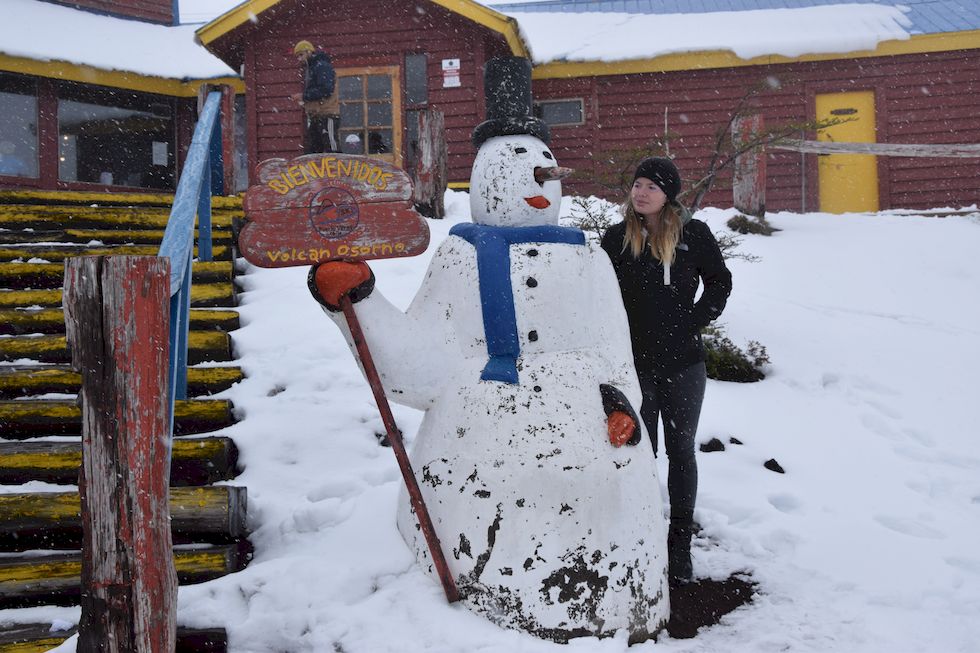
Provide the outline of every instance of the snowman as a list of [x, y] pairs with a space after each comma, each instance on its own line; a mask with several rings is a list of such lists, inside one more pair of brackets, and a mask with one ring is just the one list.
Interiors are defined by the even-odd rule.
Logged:
[[[457, 224], [436, 251], [418, 293], [405, 313], [373, 290], [373, 276], [365, 263], [329, 262], [311, 270], [310, 289], [351, 342], [350, 333], [337, 307], [343, 294], [351, 296], [389, 399], [426, 411], [411, 453], [412, 465], [464, 604], [493, 622], [562, 643], [579, 636], [609, 636], [624, 628], [631, 642], [643, 641], [664, 627], [669, 613], [666, 574], [666, 535], [654, 455], [637, 418], [641, 397], [633, 362], [627, 320], [615, 275], [606, 254], [578, 230], [558, 226], [562, 171], [548, 147], [548, 126], [531, 116], [530, 61], [521, 58], [491, 59], [485, 72], [489, 119], [473, 131], [477, 152], [470, 183], [472, 224]], [[398, 528], [424, 568], [433, 575], [431, 557], [403, 487], [397, 516]]]

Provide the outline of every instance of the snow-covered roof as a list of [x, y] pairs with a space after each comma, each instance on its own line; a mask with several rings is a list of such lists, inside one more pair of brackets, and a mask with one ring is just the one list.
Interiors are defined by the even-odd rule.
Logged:
[[[508, 38], [516, 55], [530, 51], [536, 66], [574, 62], [599, 63], [606, 67], [621, 62], [656, 60], [664, 55], [721, 53], [726, 56], [709, 61], [681, 63], [677, 66], [734, 66], [761, 57], [805, 57], [832, 58], [853, 53], [877, 51], [883, 42], [900, 43], [918, 35], [941, 36], [952, 31], [970, 38], [907, 46], [903, 51], [929, 51], [980, 46], [980, 12], [968, 11], [963, 0], [501, 0], [483, 3], [494, 10], [493, 15], [517, 21], [509, 25], [496, 20], [495, 24]], [[264, 10], [281, 0], [201, 0], [226, 12], [197, 31], [206, 45], [252, 17], [255, 9]], [[564, 70], [535, 70], [538, 77], [587, 73]], [[466, 0], [466, 14], [483, 5]], [[463, 6], [446, 1], [432, 0], [447, 6]], [[514, 24], [518, 25], [520, 38], [513, 38]], [[526, 51], [514, 47], [526, 43]], [[196, 6], [185, 0], [187, 8]]]
[[178, 80], [190, 79], [199, 80], [235, 76], [235, 71], [194, 41], [194, 26], [166, 26], [102, 15], [36, 0], [3, 0], [2, 20], [0, 24], [0, 55], [44, 62], [63, 62], [84, 67]]
[[898, 7], [906, 9], [912, 33], [930, 34], [974, 30], [980, 29], [980, 14], [975, 0], [694, 0], [493, 0], [489, 5], [503, 12], [557, 12], [561, 13], [604, 12], [643, 14], [701, 14], [705, 13], [775, 9], [794, 9], [808, 7], [834, 5], [874, 4]]
[[517, 19], [533, 51], [535, 64], [563, 61], [597, 61], [608, 62], [635, 59], [649, 59], [668, 54], [713, 51], [730, 51], [745, 60], [768, 55], [791, 57], [821, 54], [839, 54], [873, 50], [883, 41], [910, 39], [911, 24], [902, 8], [873, 4], [856, 4], [782, 9], [697, 13], [635, 14], [612, 12], [567, 13], [517, 11], [501, 5], [503, 12]]

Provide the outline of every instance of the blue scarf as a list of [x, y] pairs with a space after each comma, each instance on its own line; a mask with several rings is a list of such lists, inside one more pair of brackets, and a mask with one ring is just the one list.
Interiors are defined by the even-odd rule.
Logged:
[[510, 272], [510, 245], [524, 243], [561, 243], [573, 245], [585, 245], [584, 233], [579, 229], [548, 225], [524, 227], [500, 227], [461, 222], [451, 229], [450, 234], [464, 239], [476, 248], [483, 321], [489, 356], [489, 360], [481, 375], [481, 380], [498, 381], [514, 384], [518, 383], [516, 360], [520, 353], [520, 349]]

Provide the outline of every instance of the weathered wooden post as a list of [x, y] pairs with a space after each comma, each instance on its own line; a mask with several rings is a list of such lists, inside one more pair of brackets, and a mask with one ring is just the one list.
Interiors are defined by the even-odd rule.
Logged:
[[[758, 146], [743, 153], [736, 158], [733, 175], [733, 205], [741, 213], [764, 219], [765, 213], [766, 164], [764, 147]], [[752, 113], [736, 117], [732, 127], [733, 144], [737, 150], [761, 134], [764, 128], [764, 120], [761, 113]]]
[[74, 368], [82, 374], [81, 400], [83, 432], [82, 466], [79, 479], [83, 533], [81, 616], [77, 649], [81, 653], [138, 652], [171, 653], [175, 648], [177, 579], [173, 558], [168, 499], [170, 463], [169, 410], [167, 398], [169, 345], [168, 320], [170, 297], [169, 258], [116, 256], [71, 258], [66, 261], [64, 305], [66, 330]]
[[234, 195], [236, 191], [235, 184], [235, 159], [236, 143], [235, 120], [235, 89], [229, 85], [219, 85], [218, 90], [222, 93], [220, 116], [222, 141], [223, 187], [225, 195]]
[[418, 112], [418, 149], [412, 171], [413, 183], [413, 200], [416, 210], [423, 215], [432, 218], [441, 218], [445, 217], [444, 196], [448, 184], [447, 177], [447, 165], [448, 151], [445, 137], [444, 114], [440, 111], [429, 109]]

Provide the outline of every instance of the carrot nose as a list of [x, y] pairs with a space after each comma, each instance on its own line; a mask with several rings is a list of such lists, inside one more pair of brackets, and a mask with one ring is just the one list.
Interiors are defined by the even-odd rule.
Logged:
[[534, 171], [534, 178], [537, 183], [543, 183], [546, 181], [560, 180], [568, 176], [574, 172], [574, 169], [565, 167], [556, 166], [552, 167], [537, 167]]
[[540, 195], [531, 197], [523, 199], [531, 206], [538, 209], [543, 209], [549, 207], [551, 203], [548, 199], [543, 196]]

